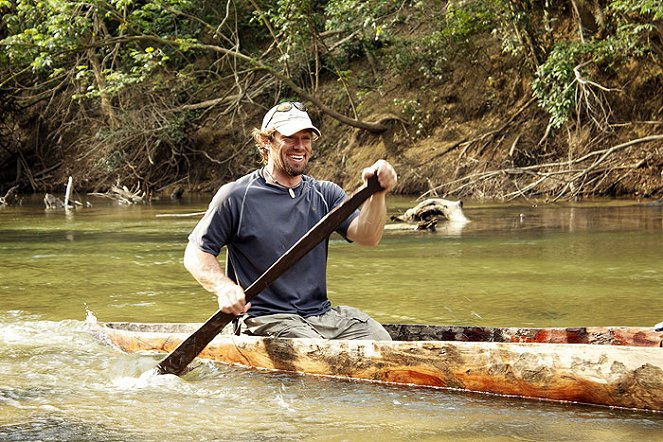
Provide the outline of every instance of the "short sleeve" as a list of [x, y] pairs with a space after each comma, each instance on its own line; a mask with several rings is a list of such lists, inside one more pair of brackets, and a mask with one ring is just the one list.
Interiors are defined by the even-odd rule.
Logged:
[[212, 199], [206, 212], [203, 217], [198, 223], [188, 237], [189, 241], [197, 246], [200, 250], [213, 255], [218, 256], [222, 247], [231, 242], [236, 229], [239, 210], [239, 203], [233, 196], [233, 183], [229, 183], [221, 187]]
[[[329, 181], [321, 181], [321, 191], [325, 197], [325, 199], [329, 205], [329, 209], [330, 211], [337, 207], [347, 199], [348, 199], [348, 195], [341, 187], [334, 183]], [[336, 230], [336, 232], [342, 235], [347, 241], [347, 231], [352, 221], [359, 216], [359, 210], [356, 210], [344, 220]]]

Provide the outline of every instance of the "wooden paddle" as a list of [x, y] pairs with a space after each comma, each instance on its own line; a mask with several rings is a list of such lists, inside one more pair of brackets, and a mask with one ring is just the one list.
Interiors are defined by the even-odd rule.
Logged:
[[[326, 215], [299, 240], [252, 284], [244, 291], [247, 303], [257, 295], [334, 231], [355, 210], [369, 197], [378, 191], [383, 190], [378, 181], [377, 174], [368, 179], [366, 184], [356, 191], [352, 196]], [[155, 367], [156, 374], [170, 374], [181, 375], [189, 364], [225, 326], [234, 319], [235, 315], [223, 312], [219, 310], [212, 316], [196, 331], [183, 342]]]

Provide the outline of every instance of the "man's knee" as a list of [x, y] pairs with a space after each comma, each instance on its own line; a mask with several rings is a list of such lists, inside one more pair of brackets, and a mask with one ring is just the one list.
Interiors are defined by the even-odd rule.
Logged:
[[344, 330], [339, 330], [339, 334], [335, 339], [346, 339], [385, 340], [391, 340], [391, 337], [381, 324], [373, 319], [367, 314], [357, 308], [346, 306], [338, 306], [333, 309], [338, 314], [350, 321]]
[[381, 324], [371, 318], [367, 324], [370, 336], [371, 336], [370, 340], [390, 341], [392, 340], [391, 335], [387, 331]]

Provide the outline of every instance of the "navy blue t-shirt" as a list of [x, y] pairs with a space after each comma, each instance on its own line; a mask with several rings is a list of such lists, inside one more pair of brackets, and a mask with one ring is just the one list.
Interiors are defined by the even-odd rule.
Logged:
[[[291, 197], [287, 189], [266, 183], [261, 170], [257, 170], [233, 182], [223, 185], [213, 198], [206, 213], [189, 236], [189, 241], [194, 243], [202, 251], [218, 256], [222, 247], [227, 246], [226, 274], [245, 289], [260, 276], [281, 256], [326, 214], [341, 203], [348, 195], [337, 185], [328, 181], [320, 181], [304, 175], [301, 184], [294, 190], [295, 198]], [[254, 316], [278, 313], [295, 313], [305, 317], [324, 313], [330, 309], [330, 303], [327, 297], [326, 276], [328, 241], [323, 241], [251, 301], [252, 307], [247, 314]], [[342, 223], [337, 232], [345, 237], [351, 221], [359, 215], [356, 211]]]

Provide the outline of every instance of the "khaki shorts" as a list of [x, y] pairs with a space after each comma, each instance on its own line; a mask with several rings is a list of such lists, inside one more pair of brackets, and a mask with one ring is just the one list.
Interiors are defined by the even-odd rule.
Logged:
[[391, 340], [390, 334], [379, 323], [360, 310], [349, 306], [338, 306], [319, 316], [302, 317], [296, 314], [277, 314], [254, 317], [242, 316], [236, 325], [239, 329], [235, 328], [236, 332], [259, 336], [283, 337], [288, 338], [345, 339]]

